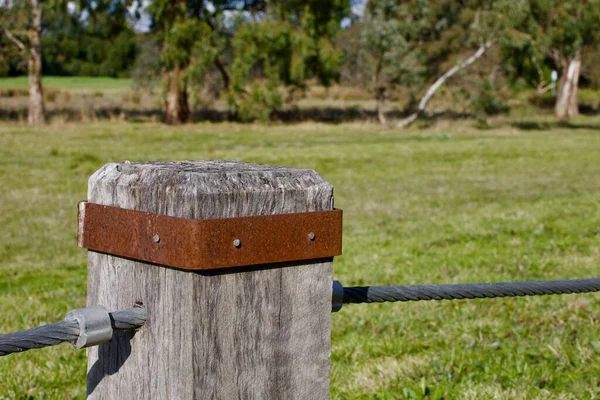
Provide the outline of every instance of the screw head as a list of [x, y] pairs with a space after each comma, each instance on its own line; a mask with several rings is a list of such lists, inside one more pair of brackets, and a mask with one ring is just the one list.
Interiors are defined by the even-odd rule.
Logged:
[[311, 241], [314, 240], [315, 240], [315, 236], [314, 232], [310, 232], [308, 235], [308, 236]]
[[159, 235], [154, 235], [153, 239], [155, 243], [159, 243], [160, 242], [160, 238]]
[[240, 239], [236, 239], [233, 241], [233, 245], [237, 248], [239, 248], [241, 245], [241, 241]]

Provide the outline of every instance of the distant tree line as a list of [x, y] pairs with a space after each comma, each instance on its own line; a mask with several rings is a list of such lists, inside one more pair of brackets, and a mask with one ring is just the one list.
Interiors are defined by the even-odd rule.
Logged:
[[[40, 42], [42, 61], [42, 74], [53, 76], [92, 76], [129, 77], [138, 53], [137, 36], [133, 28], [134, 15], [128, 11], [127, 4], [118, 2], [86, 2], [50, 3], [41, 0], [36, 6], [41, 12]], [[16, 0], [4, 3], [0, 16], [0, 27], [5, 27], [5, 31], [0, 30], [0, 48], [6, 56], [0, 58], [0, 76], [21, 76], [26, 68], [23, 57], [19, 57], [7, 36], [1, 33], [14, 32], [14, 36], [26, 44], [30, 38], [31, 21], [27, 21], [27, 14], [32, 12], [34, 5], [30, 0]], [[16, 15], [20, 16], [17, 21], [11, 19]]]
[[[540, 92], [550, 89], [552, 70], [558, 71], [560, 78], [557, 82], [555, 112], [560, 119], [578, 115], [577, 89], [582, 70], [582, 62], [597, 60], [600, 42], [600, 2], [571, 0], [466, 0], [462, 1], [450, 0], [427, 1], [417, 0], [370, 0], [365, 17], [357, 24], [341, 34], [351, 71], [345, 71], [345, 77], [364, 82], [370, 77], [370, 87], [376, 98], [380, 122], [385, 123], [384, 102], [395, 90], [408, 88], [413, 99], [415, 112], [396, 125], [400, 127], [408, 125], [424, 112], [430, 99], [445, 82], [465, 69], [469, 69], [469, 83], [478, 82], [478, 86], [470, 88], [475, 109], [485, 114], [505, 109], [497, 93], [504, 88], [535, 87]], [[600, 86], [599, 75], [587, 74], [588, 84], [594, 78]], [[485, 68], [472, 69], [487, 57]]]
[[[146, 2], [127, 0], [11, 0], [0, 3], [0, 75], [15, 75], [27, 70], [30, 87], [29, 123], [44, 124], [42, 75], [131, 76], [138, 87], [147, 87], [156, 81], [162, 81], [165, 121], [174, 124], [188, 121], [191, 101], [210, 96], [224, 96], [232, 115], [241, 120], [267, 120], [274, 111], [301, 96], [310, 84], [330, 85], [336, 82], [363, 87], [374, 95], [380, 122], [387, 125], [386, 103], [402, 94], [410, 97], [409, 108], [415, 111], [393, 126], [405, 127], [424, 114], [431, 99], [442, 86], [464, 86], [471, 97], [473, 111], [486, 115], [506, 109], [500, 92], [533, 86], [540, 93], [552, 88], [552, 71], [558, 71], [555, 111], [559, 119], [578, 115], [577, 89], [581, 83], [600, 86], [600, 73], [593, 67], [600, 58], [600, 28], [600, 0], [495, 0], [273, 0], [153, 0]], [[148, 32], [135, 32], [134, 27], [143, 15], [149, 21]], [[364, 5], [364, 15], [353, 15], [353, 6]]]

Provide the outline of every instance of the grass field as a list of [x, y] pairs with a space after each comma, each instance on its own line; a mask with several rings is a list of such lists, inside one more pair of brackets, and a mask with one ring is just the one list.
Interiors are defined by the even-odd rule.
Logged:
[[[75, 90], [95, 90], [118, 89], [129, 89], [132, 85], [132, 80], [127, 78], [93, 77], [76, 77], [48, 76], [43, 78], [43, 86], [52, 89]], [[20, 76], [9, 78], [0, 78], [0, 89], [9, 89], [28, 88], [28, 83], [27, 76]]]
[[[171, 127], [155, 123], [110, 122], [81, 124], [55, 124], [39, 130], [20, 124], [0, 124], [0, 334], [62, 319], [67, 311], [85, 304], [85, 252], [76, 246], [76, 203], [86, 197], [87, 177], [105, 163], [126, 160], [168, 160], [231, 159], [315, 169], [335, 187], [336, 206], [345, 210], [344, 255], [334, 262], [335, 277], [345, 285], [443, 283], [594, 277], [600, 266], [600, 117], [578, 119], [570, 127], [536, 123], [518, 125], [546, 129], [523, 130], [505, 122], [485, 132], [473, 129], [470, 122], [438, 123], [428, 129], [384, 130], [373, 124], [323, 124], [273, 125], [201, 124]], [[600, 397], [600, 294], [532, 298], [346, 306], [333, 316], [331, 391], [332, 399], [579, 399]], [[0, 399], [76, 399], [85, 398], [85, 352], [63, 345], [0, 358]]]

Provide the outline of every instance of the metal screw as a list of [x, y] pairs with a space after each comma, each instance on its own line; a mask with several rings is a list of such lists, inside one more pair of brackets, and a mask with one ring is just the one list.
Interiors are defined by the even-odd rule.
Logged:
[[233, 245], [237, 248], [239, 248], [241, 245], [241, 241], [240, 239], [236, 239], [233, 241]]
[[314, 232], [310, 232], [308, 236], [311, 241], [314, 240], [315, 240], [315, 236]]
[[160, 238], [159, 235], [154, 235], [153, 239], [155, 243], [159, 243], [160, 242]]

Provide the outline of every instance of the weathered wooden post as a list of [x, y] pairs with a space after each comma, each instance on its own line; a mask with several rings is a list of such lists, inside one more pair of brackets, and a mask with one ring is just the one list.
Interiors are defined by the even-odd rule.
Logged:
[[[323, 226], [322, 220], [303, 221], [302, 216], [321, 214], [309, 212], [333, 210], [333, 188], [314, 171], [222, 161], [107, 164], [89, 179], [88, 202], [111, 207], [80, 207], [80, 245], [93, 249], [92, 242], [103, 243], [102, 252], [88, 251], [88, 305], [101, 305], [113, 311], [141, 303], [148, 311], [148, 322], [134, 335], [115, 336], [110, 343], [88, 349], [88, 397], [95, 399], [323, 399], [329, 396], [330, 325], [332, 284], [332, 249], [318, 248], [332, 232], [331, 226]], [[292, 254], [297, 261], [248, 267], [239, 264], [249, 257], [264, 261], [273, 255], [299, 252], [305, 255]], [[249, 219], [214, 221], [218, 218], [274, 215], [305, 212], [286, 222]], [[199, 227], [166, 219], [155, 215], [210, 221]], [[235, 269], [205, 270], [206, 266], [228, 267], [226, 260], [232, 260]], [[152, 214], [123, 214], [123, 209], [141, 211]], [[81, 230], [97, 232], [81, 236]], [[160, 261], [156, 263], [136, 261], [140, 259]], [[329, 237], [329, 247], [338, 245]], [[188, 270], [196, 263], [199, 270]], [[335, 222], [334, 234], [340, 236]]]

